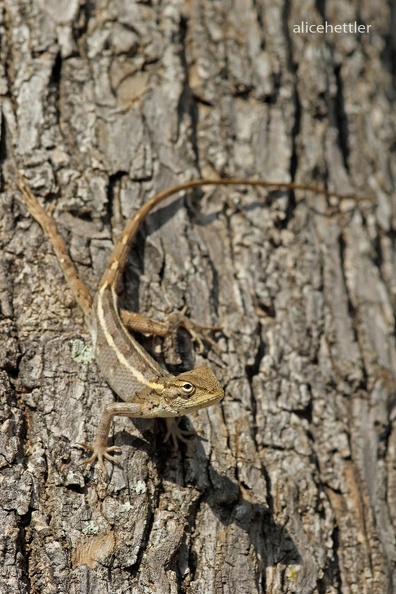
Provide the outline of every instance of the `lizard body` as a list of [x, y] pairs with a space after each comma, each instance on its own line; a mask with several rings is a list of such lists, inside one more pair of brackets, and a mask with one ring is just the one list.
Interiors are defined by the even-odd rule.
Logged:
[[[350, 195], [342, 195], [311, 185], [239, 179], [210, 180], [201, 179], [183, 183], [158, 193], [141, 206], [134, 216], [129, 220], [115, 245], [94, 300], [78, 274], [54, 221], [40, 205], [22, 174], [17, 170], [18, 186], [30, 213], [44, 229], [52, 244], [65, 276], [85, 316], [95, 347], [95, 356], [99, 369], [111, 387], [123, 401], [106, 405], [102, 414], [93, 445], [81, 444], [93, 454], [83, 463], [88, 464], [97, 460], [106, 474], [104, 459], [115, 461], [111, 453], [119, 450], [116, 446], [108, 447], [108, 435], [112, 419], [115, 415], [148, 418], [157, 417], [174, 418], [219, 402], [224, 395], [223, 389], [211, 370], [205, 366], [174, 376], [161, 367], [127, 330], [167, 335], [172, 329], [171, 325], [153, 321], [140, 314], [119, 309], [117, 291], [130, 247], [138, 230], [148, 214], [154, 207], [168, 197], [182, 190], [205, 185], [242, 185], [268, 187], [274, 189], [303, 189], [342, 199], [354, 197]], [[197, 333], [203, 329], [180, 315], [175, 324], [184, 326], [201, 347], [202, 343]], [[184, 435], [189, 433], [168, 426], [168, 434], [185, 441]]]

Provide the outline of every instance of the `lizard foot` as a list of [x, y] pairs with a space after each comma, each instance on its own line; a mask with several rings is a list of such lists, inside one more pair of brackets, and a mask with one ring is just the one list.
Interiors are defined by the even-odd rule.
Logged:
[[195, 322], [186, 316], [187, 306], [186, 306], [180, 311], [171, 313], [168, 317], [169, 329], [169, 333], [173, 333], [180, 327], [184, 328], [190, 336], [193, 342], [197, 344], [199, 353], [202, 354], [204, 351], [204, 341], [208, 343], [217, 351], [219, 350], [217, 343], [210, 337], [208, 333], [213, 332], [219, 332], [223, 329], [219, 326], [203, 326]]
[[148, 335], [155, 335], [165, 337], [175, 334], [180, 327], [184, 328], [188, 332], [192, 339], [198, 346], [199, 353], [204, 352], [204, 342], [208, 343], [218, 351], [218, 344], [208, 335], [212, 332], [218, 332], [223, 329], [218, 326], [203, 326], [195, 322], [186, 316], [187, 308], [186, 306], [180, 311], [167, 314], [167, 322], [159, 322], [135, 312], [130, 312], [126, 310], [120, 310], [121, 318], [124, 325], [130, 332], [139, 332]]
[[194, 430], [184, 430], [180, 428], [178, 424], [179, 420], [175, 418], [165, 418], [167, 430], [164, 440], [165, 443], [171, 439], [174, 450], [177, 451], [179, 446], [178, 441], [180, 441], [186, 444], [188, 448], [195, 448], [195, 445], [186, 437], [196, 435], [198, 433]]
[[104, 459], [105, 459], [115, 464], [117, 461], [115, 457], [109, 454], [112, 452], [121, 453], [121, 448], [114, 446], [109, 447], [94, 443], [94, 445], [90, 445], [85, 443], [79, 443], [80, 446], [89, 451], [93, 452], [92, 456], [80, 464], [85, 465], [93, 464], [97, 460], [102, 471], [103, 471], [106, 477], [108, 474], [104, 463]]

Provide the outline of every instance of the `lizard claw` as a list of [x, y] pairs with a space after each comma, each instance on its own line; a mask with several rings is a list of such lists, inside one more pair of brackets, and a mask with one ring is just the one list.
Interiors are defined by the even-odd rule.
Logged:
[[189, 447], [195, 447], [191, 440], [187, 439], [187, 436], [197, 435], [197, 432], [194, 430], [184, 430], [179, 427], [178, 422], [175, 418], [165, 418], [167, 430], [167, 432], [164, 438], [164, 444], [171, 438], [174, 450], [177, 451], [179, 446], [178, 441], [185, 443]]
[[218, 344], [207, 334], [211, 332], [219, 332], [223, 329], [219, 326], [204, 326], [195, 322], [186, 316], [187, 308], [186, 305], [180, 312], [174, 312], [168, 316], [170, 331], [174, 332], [177, 328], [182, 327], [187, 331], [190, 336], [192, 341], [197, 344], [199, 354], [203, 353], [205, 349], [204, 345], [204, 341], [208, 343], [217, 351], [219, 351]]
[[158, 322], [134, 312], [130, 312], [126, 310], [121, 310], [121, 318], [124, 325], [131, 332], [138, 332], [150, 335], [156, 335], [164, 337], [170, 336], [175, 334], [179, 328], [185, 329], [190, 336], [193, 342], [197, 344], [200, 355], [205, 351], [204, 342], [208, 343], [219, 352], [218, 344], [208, 335], [212, 332], [219, 332], [223, 329], [219, 326], [204, 326], [197, 323], [186, 316], [187, 308], [185, 305], [182, 310], [167, 314], [167, 322]]
[[97, 460], [101, 469], [106, 477], [108, 474], [104, 463], [104, 459], [105, 459], [113, 463], [117, 463], [117, 459], [110, 455], [111, 452], [121, 453], [121, 448], [114, 446], [106, 447], [108, 446], [102, 446], [98, 444], [91, 445], [84, 443], [79, 443], [80, 446], [89, 451], [93, 452], [92, 456], [80, 464], [85, 465], [93, 464]]

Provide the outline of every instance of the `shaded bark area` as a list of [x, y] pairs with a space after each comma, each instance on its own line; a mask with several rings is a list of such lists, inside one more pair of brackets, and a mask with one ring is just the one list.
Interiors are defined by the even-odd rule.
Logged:
[[[394, 203], [395, 89], [393, 13], [390, 1], [352, 3], [267, 0], [162, 1], [104, 0], [2, 0], [0, 88], [2, 99], [1, 157], [3, 166], [1, 211], [0, 336], [1, 592], [142, 593], [346, 593], [389, 594], [395, 590], [396, 457], [395, 394], [396, 355], [394, 329], [395, 297]], [[170, 451], [161, 422], [116, 419], [112, 438], [122, 449], [119, 465], [112, 467], [109, 482], [80, 464], [84, 454], [75, 444], [91, 440], [104, 404], [115, 399], [92, 361], [89, 336], [47, 240], [28, 214], [14, 186], [9, 165], [11, 147], [34, 191], [54, 214], [84, 281], [94, 291], [118, 233], [127, 219], [153, 192], [196, 176], [257, 177], [282, 181], [317, 182], [337, 191], [375, 196], [375, 202], [339, 202], [307, 193], [270, 193], [241, 189], [212, 189], [170, 202], [150, 217], [133, 251], [125, 277], [122, 305], [160, 319], [187, 303], [192, 317], [202, 324], [222, 324], [219, 348], [200, 357], [183, 334], [179, 342], [142, 339], [149, 349], [174, 372], [209, 363], [227, 391], [221, 405], [200, 411], [184, 422], [198, 431], [195, 450]], [[371, 26], [370, 34], [293, 34], [293, 26], [307, 20], [314, 24], [359, 22]]]

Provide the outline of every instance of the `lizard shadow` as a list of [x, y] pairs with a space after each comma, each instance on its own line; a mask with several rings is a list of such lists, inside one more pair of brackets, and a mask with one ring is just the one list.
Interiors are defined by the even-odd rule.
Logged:
[[[185, 202], [185, 198], [182, 197], [178, 199], [174, 199], [167, 205], [159, 207], [150, 214], [144, 222], [142, 228], [138, 230], [135, 241], [130, 250], [127, 263], [125, 267], [124, 280], [124, 290], [119, 294], [120, 305], [128, 310], [135, 311], [140, 311], [139, 306], [139, 293], [138, 289], [142, 275], [144, 274], [145, 266], [144, 258], [147, 247], [146, 242], [149, 237], [153, 235], [168, 223], [172, 219], [181, 208]], [[189, 218], [193, 225], [199, 226], [206, 225], [217, 219], [222, 210], [217, 210], [209, 215], [204, 215], [194, 207], [188, 208], [190, 214]], [[162, 268], [163, 264], [161, 261], [159, 267]]]
[[[124, 289], [119, 296], [121, 306], [128, 310], [139, 311], [139, 294], [138, 287], [145, 268], [144, 259], [146, 247], [146, 240], [153, 235], [168, 223], [184, 205], [187, 211], [191, 226], [198, 227], [204, 227], [211, 224], [222, 215], [228, 218], [234, 213], [247, 214], [256, 210], [270, 207], [272, 203], [282, 191], [278, 190], [269, 191], [261, 200], [255, 198], [246, 204], [238, 203], [231, 203], [225, 199], [220, 200], [215, 197], [208, 200], [212, 208], [210, 213], [206, 213], [198, 207], [204, 192], [196, 188], [192, 196], [190, 192], [177, 199], [172, 198], [171, 202], [153, 210], [144, 221], [142, 228], [138, 230], [134, 244], [131, 249], [125, 269], [124, 280]], [[218, 300], [217, 272], [213, 269], [213, 285], [211, 289], [211, 298], [215, 304]], [[285, 206], [286, 217], [283, 224], [286, 225], [290, 217], [290, 212], [293, 208], [294, 200]], [[162, 260], [157, 268], [161, 277], [163, 264]], [[259, 221], [258, 217], [255, 224]]]
[[[169, 454], [169, 445], [163, 443], [161, 432], [155, 431], [157, 444], [151, 444], [143, 438], [133, 437], [124, 430], [114, 436], [118, 444], [130, 445], [135, 449], [144, 450], [156, 465], [161, 479], [180, 485], [180, 464], [184, 469], [184, 485], [195, 488], [200, 495], [199, 502], [210, 507], [213, 514], [225, 526], [234, 525], [237, 529], [242, 530], [248, 535], [249, 543], [254, 549], [259, 571], [264, 575], [265, 567], [281, 564], [285, 566], [302, 564], [303, 559], [288, 530], [275, 520], [274, 503], [271, 493], [271, 480], [264, 466], [261, 470], [267, 490], [256, 502], [253, 494], [247, 499], [240, 485], [214, 468], [206, 454], [202, 443], [203, 439], [195, 434], [191, 447], [182, 447], [181, 452]], [[147, 427], [147, 420], [129, 419], [143, 433]], [[193, 429], [191, 419], [184, 417], [183, 421], [189, 429]], [[192, 514], [189, 523], [192, 530], [195, 519], [195, 514]], [[299, 581], [303, 576], [304, 570], [300, 570]], [[149, 421], [149, 423], [158, 423], [158, 419]], [[153, 450], [157, 454], [153, 457]], [[248, 487], [244, 491], [248, 493]]]
[[[172, 465], [177, 464], [180, 472], [180, 463], [184, 464], [187, 485], [195, 487], [200, 494], [200, 501], [208, 505], [217, 519], [225, 526], [233, 525], [247, 534], [251, 545], [254, 549], [259, 569], [263, 573], [266, 565], [273, 566], [281, 563], [285, 566], [302, 563], [302, 556], [287, 529], [275, 520], [274, 503], [271, 493], [271, 479], [263, 466], [262, 473], [266, 487], [266, 494], [258, 501], [246, 497], [240, 485], [216, 470], [206, 455], [201, 439], [197, 435], [194, 439], [195, 452], [182, 457], [182, 462], [175, 456], [169, 456], [169, 449], [165, 455], [166, 447], [159, 443], [155, 450], [159, 455], [153, 458], [158, 466], [160, 476], [164, 479], [178, 483], [180, 474]], [[180, 198], [156, 210], [146, 221], [143, 232], [139, 232], [134, 250], [133, 264], [130, 259], [126, 274], [134, 287], [133, 291], [125, 291], [129, 309], [139, 310], [137, 285], [144, 266], [145, 239], [165, 225], [176, 213], [184, 202], [184, 198]], [[195, 225], [202, 226], [209, 224], [224, 212], [224, 203], [209, 214], [204, 214], [196, 208], [196, 200], [189, 204], [190, 219]], [[133, 437], [123, 430], [116, 437], [118, 443], [146, 451], [152, 459], [152, 446], [143, 439]], [[179, 373], [192, 368], [192, 358], [191, 342], [188, 338], [181, 353], [185, 368], [178, 371]], [[264, 200], [251, 203], [242, 209], [246, 211], [265, 206]], [[142, 421], [130, 419], [139, 429], [143, 429]], [[148, 421], [143, 421], [146, 428]]]
[[[281, 562], [285, 565], [301, 563], [301, 556], [292, 538], [285, 527], [275, 521], [273, 498], [271, 494], [271, 480], [265, 468], [260, 469], [266, 485], [266, 493], [255, 500], [255, 496], [246, 486], [244, 494], [240, 484], [221, 473], [211, 464], [210, 460], [206, 454], [200, 437], [196, 434], [193, 444], [193, 448], [188, 448], [184, 462], [186, 470], [186, 482], [196, 488], [201, 494], [201, 498], [210, 508], [215, 517], [225, 526], [233, 525], [237, 528], [247, 533], [250, 543], [254, 547], [257, 559], [263, 563], [272, 557], [271, 565], [275, 565]], [[166, 478], [172, 479], [172, 469], [165, 465], [164, 472]], [[190, 418], [187, 424], [192, 426]]]

